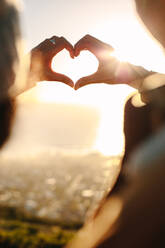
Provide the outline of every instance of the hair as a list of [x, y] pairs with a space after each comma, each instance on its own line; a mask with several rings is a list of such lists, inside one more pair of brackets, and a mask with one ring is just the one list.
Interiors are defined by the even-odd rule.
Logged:
[[2, 98], [6, 98], [6, 96], [10, 87], [13, 83], [15, 76], [15, 65], [18, 61], [19, 57], [18, 59], [17, 43], [20, 37], [20, 34], [18, 22], [19, 21], [17, 8], [14, 4], [8, 3], [8, 2], [4, 0], [0, 0], [0, 101]]
[[1, 102], [0, 105], [0, 149], [8, 139], [10, 136], [12, 125], [14, 120], [16, 107], [16, 103], [15, 99], [7, 98]]
[[15, 100], [10, 97], [8, 92], [10, 87], [14, 82], [15, 76], [15, 65], [18, 61], [17, 41], [19, 40], [20, 36], [20, 32], [18, 24], [19, 20], [17, 7], [14, 1], [0, 0], [0, 148], [8, 138], [10, 134], [12, 123], [14, 118], [15, 108]]

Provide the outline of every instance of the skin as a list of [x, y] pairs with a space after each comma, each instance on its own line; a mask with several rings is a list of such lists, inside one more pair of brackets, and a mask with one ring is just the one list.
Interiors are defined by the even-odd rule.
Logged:
[[[114, 51], [113, 47], [89, 35], [86, 35], [75, 44], [74, 48], [65, 38], [54, 36], [50, 38], [56, 41], [56, 45], [50, 42], [50, 39], [47, 39], [32, 50], [32, 55], [31, 68], [28, 81], [37, 81], [59, 81], [64, 83], [72, 87], [76, 90], [86, 85], [96, 83], [119, 84], [128, 84], [136, 88], [140, 88], [143, 80], [145, 77], [153, 73], [148, 71], [141, 67], [135, 66], [128, 63], [120, 62], [110, 54]], [[52, 71], [51, 66], [51, 62], [54, 56], [64, 48], [68, 50], [70, 54], [71, 58], [79, 56], [80, 52], [84, 50], [88, 50], [95, 55], [99, 62], [98, 70], [93, 74], [89, 76], [81, 78], [77, 81], [75, 85], [71, 79], [64, 75]], [[165, 46], [165, 32], [163, 26], [165, 22], [165, 0], [154, 1], [156, 0], [136, 0], [136, 7], [139, 14], [142, 20], [150, 32], [154, 35], [156, 39], [160, 41], [163, 46]]]
[[[139, 86], [136, 87], [136, 79], [139, 78], [138, 72], [131, 69], [134, 69], [130, 64], [126, 63], [121, 63], [110, 56], [104, 58], [101, 53], [105, 54], [106, 52], [113, 51], [112, 47], [100, 41], [89, 35], [85, 35], [75, 46], [75, 56], [78, 56], [82, 50], [88, 50], [94, 54], [99, 60], [99, 65], [98, 69], [96, 73], [87, 77], [82, 78], [78, 80], [74, 88], [77, 89], [91, 83], [102, 83], [102, 82], [110, 84], [126, 83], [138, 89]], [[165, 0], [135, 0], [136, 4], [136, 8], [139, 15], [141, 19], [147, 28], [154, 37], [160, 42], [163, 47], [165, 47], [165, 30], [164, 26], [165, 22]], [[147, 72], [145, 69], [144, 73], [144, 77], [148, 75], [153, 72]], [[116, 76], [116, 71], [119, 72]]]
[[[113, 47], [95, 38], [90, 35], [86, 35], [75, 44], [74, 48], [65, 38], [61, 37], [54, 36], [49, 39], [47, 39], [32, 50], [32, 57], [31, 68], [29, 76], [29, 81], [32, 81], [29, 85], [33, 84], [33, 81], [58, 81], [62, 82], [72, 87], [76, 90], [86, 85], [91, 84], [97, 83], [118, 84], [128, 84], [136, 88], [140, 88], [142, 80], [147, 76], [154, 72], [150, 72], [139, 66], [134, 66], [128, 63], [118, 61], [115, 57], [111, 56], [112, 52], [115, 51]], [[93, 74], [89, 76], [81, 78], [77, 81], [75, 85], [71, 79], [64, 75], [52, 71], [51, 66], [51, 62], [54, 56], [62, 50], [65, 49], [64, 48], [68, 50], [70, 54], [71, 58], [78, 57], [83, 50], [87, 50], [94, 54], [99, 61], [99, 65], [97, 71]], [[54, 38], [56, 45], [55, 45], [49, 41]]]
[[[21, 42], [21, 34], [19, 22], [19, 15], [18, 11], [19, 7], [14, 1], [1, 0], [0, 9], [0, 48], [1, 52], [0, 57], [0, 83], [0, 98], [4, 99], [9, 95], [10, 97], [14, 97], [32, 87], [35, 86], [36, 82], [43, 81], [59, 81], [64, 83], [72, 87], [74, 86], [73, 81], [68, 77], [62, 74], [57, 73], [52, 71], [51, 67], [51, 63], [54, 56], [58, 53], [64, 49], [68, 50], [71, 58], [74, 58], [74, 49], [72, 45], [63, 37], [54, 36], [42, 42], [31, 51], [31, 62], [30, 69], [28, 75], [26, 75], [26, 69], [23, 77], [21, 79], [20, 75], [23, 68], [24, 71], [23, 64], [27, 69], [29, 65], [24, 63], [29, 61], [28, 58], [22, 56]], [[17, 80], [22, 81], [22, 86], [17, 88]], [[54, 43], [50, 41], [53, 39]]]
[[164, 26], [165, 22], [165, 1], [163, 0], [135, 0], [136, 4], [136, 8], [139, 15], [141, 19], [147, 28], [156, 39], [161, 43], [164, 48], [165, 46], [165, 30]]
[[79, 89], [79, 88], [89, 84], [97, 83], [118, 84], [128, 84], [136, 88], [138, 88], [141, 83], [141, 81], [139, 81], [137, 85], [137, 80], [142, 79], [152, 73], [139, 66], [134, 66], [130, 64], [125, 62], [121, 62], [111, 55], [114, 50], [111, 46], [89, 35], [85, 35], [81, 40], [80, 39], [74, 47], [75, 55], [76, 57], [79, 56], [80, 52], [84, 50], [88, 50], [89, 51], [95, 55], [99, 62], [98, 70], [93, 74], [89, 76], [85, 77], [82, 78], [77, 81], [75, 85], [75, 90]]
[[[157, 157], [156, 161], [150, 162], [150, 164], [139, 164], [143, 167], [151, 169], [143, 169], [132, 181], [128, 176], [129, 187], [120, 192], [119, 199], [123, 204], [121, 211], [115, 222], [113, 224], [109, 224], [109, 228], [100, 242], [100, 246], [95, 244], [87, 246], [90, 247], [107, 248], [111, 247], [113, 248], [124, 247], [131, 248], [164, 247], [164, 225], [165, 221], [164, 218], [165, 200], [164, 196], [165, 182], [164, 178], [165, 176], [165, 171], [164, 167], [165, 159], [163, 153], [162, 156]], [[136, 0], [137, 10], [141, 18], [148, 29], [161, 44], [165, 47], [165, 0]], [[151, 120], [150, 122], [152, 131], [159, 129], [164, 123], [164, 111], [161, 112], [159, 108], [153, 109], [152, 107]], [[80, 241], [74, 242], [69, 247], [81, 247], [82, 240], [80, 235]], [[89, 232], [89, 230], [93, 231], [95, 226], [91, 224], [92, 228], [88, 229], [89, 240], [92, 235]], [[113, 197], [108, 200], [113, 206]], [[84, 85], [82, 80], [80, 87]], [[109, 208], [109, 214], [111, 214], [111, 208]], [[105, 225], [103, 222], [101, 228]], [[84, 235], [85, 239], [88, 237]], [[108, 213], [106, 218], [108, 219]], [[77, 89], [79, 86], [78, 82]], [[79, 246], [76, 244], [80, 243]], [[140, 162], [144, 163], [144, 161]]]
[[[74, 87], [74, 84], [72, 80], [68, 77], [63, 74], [57, 73], [51, 70], [51, 63], [54, 56], [58, 53], [64, 49], [66, 49], [69, 53], [72, 59], [73, 57], [74, 59], [74, 50], [72, 45], [63, 37], [60, 37], [54, 36], [49, 39], [47, 39], [41, 43], [31, 51], [31, 63], [29, 75], [29, 79], [28, 80], [33, 82], [44, 81], [57, 81], [62, 82], [71, 87]], [[55, 43], [54, 45], [50, 40], [54, 39]]]

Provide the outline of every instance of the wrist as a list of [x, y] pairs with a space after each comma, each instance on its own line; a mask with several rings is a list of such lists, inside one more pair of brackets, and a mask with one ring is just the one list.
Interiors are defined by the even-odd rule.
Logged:
[[149, 71], [140, 66], [133, 65], [129, 63], [124, 63], [124, 62], [119, 64], [117, 72], [119, 79], [120, 81], [121, 79], [121, 83], [125, 83], [131, 86], [136, 89], [140, 92], [143, 91], [143, 83], [145, 79], [146, 78], [151, 75], [155, 73], [156, 72]]

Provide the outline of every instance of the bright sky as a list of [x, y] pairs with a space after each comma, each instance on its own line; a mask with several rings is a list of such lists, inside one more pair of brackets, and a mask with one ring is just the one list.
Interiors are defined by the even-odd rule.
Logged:
[[[66, 37], [73, 45], [81, 38], [88, 33], [112, 45], [116, 50], [116, 52], [120, 58], [136, 64], [141, 65], [148, 69], [163, 72], [164, 70], [165, 59], [162, 50], [148, 34], [136, 15], [135, 8], [133, 0], [65, 0], [24, 0], [23, 27], [24, 36], [27, 41], [27, 49], [29, 50], [45, 39], [54, 35]], [[59, 83], [48, 85], [43, 83], [30, 93], [41, 101], [50, 101], [60, 103], [72, 103], [93, 106], [99, 109], [101, 116], [101, 120], [95, 147], [97, 149], [105, 154], [117, 154], [121, 152], [123, 147], [122, 130], [122, 113], [124, 100], [128, 94], [133, 90], [126, 86], [95, 85], [87, 86], [75, 92], [71, 88]], [[61, 52], [55, 59], [54, 66], [56, 71], [65, 73], [75, 80], [82, 76], [87, 75], [95, 71], [98, 64], [96, 58], [92, 55], [84, 52], [79, 58], [74, 61], [70, 59], [66, 52]]]

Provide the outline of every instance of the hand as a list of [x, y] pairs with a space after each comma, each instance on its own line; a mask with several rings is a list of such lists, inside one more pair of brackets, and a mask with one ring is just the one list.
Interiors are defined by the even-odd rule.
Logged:
[[74, 51], [73, 47], [65, 38], [61, 37], [54, 36], [49, 39], [47, 39], [41, 43], [31, 51], [31, 61], [30, 76], [31, 80], [36, 81], [34, 82], [41, 81], [59, 81], [64, 83], [74, 88], [74, 84], [72, 80], [68, 77], [62, 74], [52, 71], [51, 67], [51, 63], [54, 56], [58, 53], [65, 48], [69, 51], [71, 58], [74, 58]]
[[96, 83], [118, 84], [122, 84], [126, 83], [131, 85], [132, 82], [137, 79], [142, 78], [147, 75], [148, 75], [149, 72], [143, 68], [142, 67], [134, 66], [130, 64], [125, 62], [121, 62], [111, 55], [114, 50], [113, 47], [89, 35], [85, 35], [80, 41], [78, 41], [74, 48], [75, 52], [75, 56], [78, 56], [82, 50], [87, 50], [94, 54], [98, 60], [99, 62], [98, 70], [93, 74], [89, 76], [85, 77], [82, 78], [77, 81], [75, 85], [75, 90], [86, 85]]

